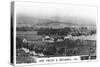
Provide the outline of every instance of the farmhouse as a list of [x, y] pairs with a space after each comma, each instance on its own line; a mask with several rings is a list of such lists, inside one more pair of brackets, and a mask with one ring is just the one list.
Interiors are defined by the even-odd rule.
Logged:
[[42, 38], [42, 41], [49, 42], [54, 42], [54, 39], [49, 36], [44, 36], [46, 37]]
[[60, 42], [64, 41], [64, 37], [56, 37], [55, 36], [54, 41], [59, 42]]

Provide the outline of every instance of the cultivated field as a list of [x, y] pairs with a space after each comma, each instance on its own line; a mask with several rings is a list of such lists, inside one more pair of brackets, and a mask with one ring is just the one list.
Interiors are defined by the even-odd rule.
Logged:
[[[31, 31], [31, 32], [29, 31], [27, 32], [17, 32], [17, 37], [21, 38], [21, 39], [25, 38], [30, 41], [32, 41], [32, 42], [25, 44], [26, 43], [21, 43], [23, 44], [22, 47], [19, 49], [16, 50], [17, 58], [16, 56], [17, 63], [29, 63], [36, 62], [33, 57], [48, 57], [55, 56], [53, 57], [60, 56], [75, 56], [84, 55], [88, 55], [95, 56], [96, 54], [96, 41], [94, 40], [84, 40], [76, 39], [78, 40], [67, 39], [61, 42], [52, 42], [54, 43], [47, 42], [43, 42], [42, 40], [43, 36], [37, 35], [37, 32]], [[21, 48], [27, 48], [25, 49], [27, 49], [26, 51]], [[29, 53], [28, 51], [29, 49]]]

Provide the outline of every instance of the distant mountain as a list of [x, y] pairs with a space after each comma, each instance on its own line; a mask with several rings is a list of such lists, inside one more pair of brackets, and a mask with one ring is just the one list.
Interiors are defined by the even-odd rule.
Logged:
[[[90, 27], [95, 27], [95, 24], [90, 24], [91, 21], [92, 23], [92, 21], [87, 20], [89, 21], [81, 19], [68, 18], [61, 20], [57, 19], [59, 20], [56, 20], [52, 18], [48, 19], [49, 18], [43, 18], [39, 17], [39, 18], [33, 16], [23, 15], [17, 15], [17, 19], [16, 17], [17, 21], [16, 20], [17, 24], [18, 27], [23, 26], [31, 26], [35, 28], [46, 27], [47, 28], [48, 27], [57, 28], [70, 27], [79, 27], [83, 26]], [[81, 23], [80, 24], [80, 22], [81, 22]], [[89, 22], [89, 23], [88, 23], [88, 22]]]

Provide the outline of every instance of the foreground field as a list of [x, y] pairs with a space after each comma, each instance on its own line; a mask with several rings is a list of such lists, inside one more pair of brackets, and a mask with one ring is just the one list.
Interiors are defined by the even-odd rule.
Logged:
[[[78, 56], [82, 55], [80, 56], [85, 55], [96, 56], [96, 41], [84, 40], [85, 41], [81, 40], [66, 40], [62, 42], [47, 43], [42, 42], [38, 42], [33, 44], [27, 44], [27, 45], [26, 47], [24, 43], [24, 46], [21, 48], [16, 50], [17, 52], [16, 51], [17, 56], [16, 57], [17, 63], [35, 63], [36, 60], [33, 58], [31, 57], [49, 57], [54, 56], [52, 57], [60, 56], [58, 57], [63, 56]], [[28, 50], [22, 50], [23, 47], [27, 49]]]
[[[92, 56], [96, 56], [96, 41], [95, 37], [97, 36], [92, 35], [94, 36], [86, 36], [84, 40], [82, 37], [84, 36], [73, 37], [73, 39], [66, 39], [63, 41], [59, 42], [55, 42], [49, 43], [51, 42], [46, 42], [42, 41], [43, 36], [37, 35], [37, 32], [35, 31], [28, 32], [28, 31], [26, 32], [17, 32], [17, 34], [16, 34], [19, 39], [17, 39], [16, 44], [16, 49], [17, 47], [16, 52], [16, 59], [17, 63], [36, 63], [35, 57], [51, 57], [51, 56], [55, 57], [59, 56], [57, 57], [64, 56], [78, 56], [82, 55], [80, 56], [85, 55]], [[24, 38], [32, 42], [27, 43], [23, 43], [22, 41]], [[24, 51], [23, 49], [24, 47]], [[80, 39], [77, 39], [78, 38]]]

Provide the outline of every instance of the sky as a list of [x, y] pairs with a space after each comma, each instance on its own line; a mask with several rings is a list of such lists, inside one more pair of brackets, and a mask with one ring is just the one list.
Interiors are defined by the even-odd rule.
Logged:
[[68, 4], [65, 5], [61, 4], [57, 4], [43, 3], [39, 3], [25, 2], [16, 2], [15, 4], [16, 14], [18, 15], [22, 14], [23, 15], [33, 16], [37, 18], [46, 19], [58, 20], [63, 21], [67, 21], [69, 17], [70, 18], [73, 18], [77, 20], [78, 19], [82, 19], [87, 20], [91, 21], [90, 20], [94, 22], [87, 22], [90, 23], [95, 24], [95, 22], [97, 19], [97, 8], [95, 7], [88, 6], [84, 6], [80, 5], [82, 6], [76, 5], [66, 5]]

